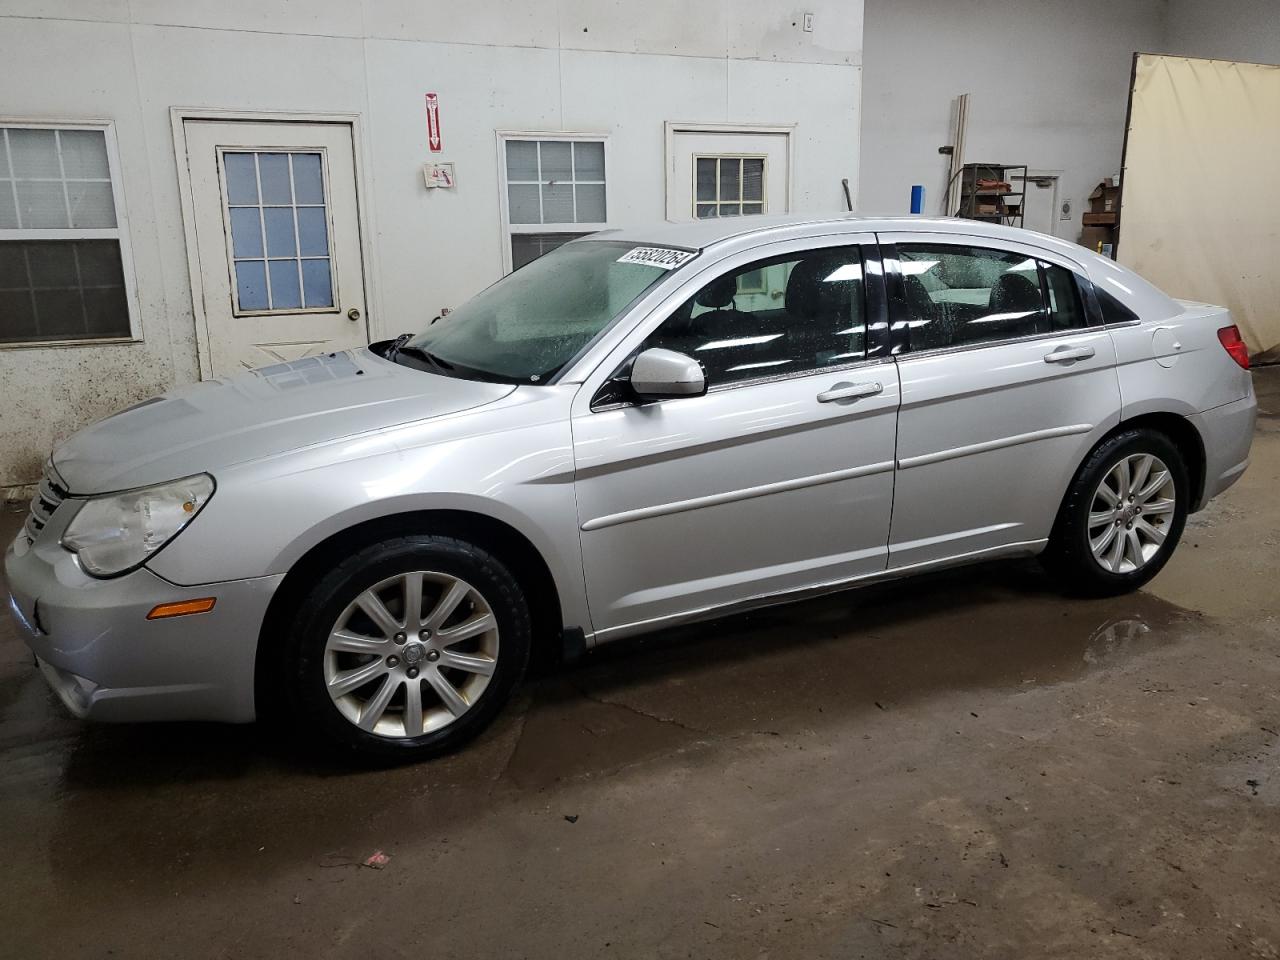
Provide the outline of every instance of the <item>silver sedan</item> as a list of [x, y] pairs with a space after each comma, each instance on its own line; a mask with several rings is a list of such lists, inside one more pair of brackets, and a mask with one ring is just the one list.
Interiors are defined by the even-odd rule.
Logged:
[[733, 220], [600, 233], [568, 244], [491, 286], [441, 322], [366, 349], [318, 356], [175, 390], [86, 428], [54, 452], [25, 528], [4, 556], [12, 613], [49, 683], [74, 714], [94, 720], [247, 720], [274, 712], [308, 736], [376, 758], [425, 757], [456, 746], [488, 725], [518, 682], [535, 645], [568, 652], [685, 621], [979, 559], [1040, 554], [1067, 590], [1097, 594], [1133, 590], [1158, 573], [1175, 547], [1186, 519], [1246, 469], [1256, 409], [1245, 347], [1225, 308], [1173, 300], [1119, 265], [1052, 237], [965, 221], [851, 218]]

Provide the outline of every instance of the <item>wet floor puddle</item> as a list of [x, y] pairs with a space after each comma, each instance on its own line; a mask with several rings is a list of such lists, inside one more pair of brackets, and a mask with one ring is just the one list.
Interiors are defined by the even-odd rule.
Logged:
[[492, 730], [462, 752], [432, 763], [389, 770], [351, 770], [299, 759], [295, 748], [258, 728], [197, 725], [82, 727], [63, 719], [36, 677], [4, 662], [5, 720], [23, 727], [22, 743], [5, 736], [0, 747], [0, 820], [18, 824], [29, 818], [46, 824], [50, 871], [76, 888], [111, 877], [123, 848], [156, 856], [156, 870], [146, 877], [161, 887], [225, 870], [228, 877], [268, 859], [277, 863], [343, 863], [406, 831], [412, 817], [424, 817], [423, 831], [483, 814], [497, 803], [552, 804], [559, 790], [650, 760], [696, 753], [714, 763], [714, 749], [741, 739], [852, 735], [862, 721], [930, 697], [971, 689], [1023, 689], [1077, 679], [1176, 642], [1197, 616], [1145, 594], [1100, 601], [1064, 600], [1032, 565], [999, 565], [924, 578], [686, 627], [601, 649], [580, 663], [532, 678]]
[[540, 787], [567, 777], [586, 776], [712, 740], [746, 736], [787, 736], [835, 725], [860, 712], [892, 709], [930, 695], [974, 688], [1019, 688], [1073, 680], [1176, 641], [1199, 616], [1144, 593], [1101, 600], [1067, 599], [1058, 594], [1034, 565], [1019, 564], [958, 571], [690, 626], [600, 649], [578, 666], [540, 680], [518, 747], [504, 773], [517, 784]]

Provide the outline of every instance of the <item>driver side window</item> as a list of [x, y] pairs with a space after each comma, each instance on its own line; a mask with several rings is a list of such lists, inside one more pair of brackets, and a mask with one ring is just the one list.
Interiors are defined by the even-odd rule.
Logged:
[[866, 326], [861, 254], [856, 246], [793, 253], [749, 264], [712, 280], [679, 308], [647, 339], [642, 348], [662, 347], [683, 353], [701, 362], [709, 387], [851, 363], [866, 358]]

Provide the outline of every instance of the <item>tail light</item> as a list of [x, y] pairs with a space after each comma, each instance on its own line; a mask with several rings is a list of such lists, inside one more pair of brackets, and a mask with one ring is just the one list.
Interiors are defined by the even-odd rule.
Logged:
[[1237, 326], [1235, 324], [1217, 330], [1217, 336], [1226, 351], [1239, 366], [1244, 369], [1249, 369], [1249, 356], [1247, 346], [1243, 340]]

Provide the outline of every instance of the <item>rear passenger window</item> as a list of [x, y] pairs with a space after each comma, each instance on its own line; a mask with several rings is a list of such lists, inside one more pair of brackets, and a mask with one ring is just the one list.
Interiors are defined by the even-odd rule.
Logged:
[[841, 247], [788, 255], [753, 263], [714, 279], [685, 303], [646, 340], [643, 348], [660, 347], [685, 353], [702, 363], [710, 387], [759, 378], [803, 372], [855, 362], [866, 357], [866, 329], [861, 255], [857, 247]]
[[967, 246], [902, 244], [897, 247], [904, 289], [897, 305], [898, 321], [905, 311], [909, 348], [916, 351], [987, 342], [993, 342], [1086, 327], [1088, 322], [1074, 273], [1066, 269], [1019, 253]]
[[910, 348], [917, 351], [1014, 338], [1043, 331], [1045, 311], [1036, 259], [1017, 253], [965, 246], [902, 244], [897, 247], [904, 287]]

